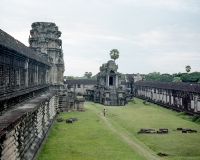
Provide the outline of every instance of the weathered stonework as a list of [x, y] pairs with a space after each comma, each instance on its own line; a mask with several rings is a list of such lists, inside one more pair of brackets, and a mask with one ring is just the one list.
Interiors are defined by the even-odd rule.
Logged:
[[87, 89], [87, 94], [84, 95], [84, 96], [86, 100], [90, 100], [95, 102], [104, 104], [105, 105], [116, 105], [116, 106], [120, 105], [124, 105], [128, 102], [127, 101], [131, 100], [132, 96], [130, 93], [130, 90], [124, 89], [123, 90], [120, 82], [120, 79], [121, 75], [118, 71], [117, 73], [118, 65], [116, 65], [114, 61], [111, 60], [104, 64], [100, 67], [100, 71], [97, 76], [97, 85], [95, 85], [93, 89]]
[[63, 80], [64, 64], [62, 46], [62, 40], [58, 38], [62, 35], [55, 23], [45, 22], [36, 22], [32, 24], [32, 28], [30, 31], [30, 35], [29, 40], [30, 48], [37, 52], [38, 54], [42, 54], [43, 56], [47, 57], [49, 63], [51, 63], [51, 68], [49, 72], [47, 73], [49, 78], [49, 81], [54, 89], [59, 89], [63, 88]]
[[[63, 54], [61, 44], [62, 42], [59, 38], [61, 34], [57, 26], [53, 23], [38, 22], [32, 24], [31, 36], [29, 37], [30, 49], [0, 29], [0, 160], [33, 160], [41, 144], [48, 132], [57, 113], [60, 109], [60, 96], [57, 92], [62, 90], [63, 86], [63, 77], [64, 67]], [[80, 102], [80, 106], [78, 102], [76, 107], [78, 110], [83, 102]]]
[[58, 94], [60, 98], [59, 99], [59, 105], [58, 112], [63, 111], [69, 111], [67, 112], [74, 111], [85, 111], [84, 106], [84, 102], [86, 101], [82, 98], [77, 98], [76, 92], [65, 90], [61, 90]]
[[75, 79], [71, 80], [65, 80], [64, 83], [65, 88], [69, 88], [70, 91], [73, 91], [77, 93], [77, 95], [81, 95], [85, 94], [87, 89], [91, 89], [95, 86], [93, 85], [97, 85], [97, 80], [85, 79]]
[[22, 159], [25, 160], [29, 160], [33, 159], [36, 153], [47, 133], [54, 119], [56, 114], [55, 105], [55, 96], [56, 92], [54, 91], [43, 94], [39, 97], [33, 99], [21, 106], [13, 110], [7, 112], [0, 117], [0, 154], [1, 160], [18, 160]]

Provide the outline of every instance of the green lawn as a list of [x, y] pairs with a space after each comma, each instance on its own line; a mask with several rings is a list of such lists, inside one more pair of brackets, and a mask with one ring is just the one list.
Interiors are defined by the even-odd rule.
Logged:
[[[58, 118], [78, 117], [78, 121], [76, 121], [72, 124], [67, 124], [64, 122], [55, 122], [44, 146], [37, 160], [63, 160], [67, 159], [74, 160], [95, 160], [99, 159], [110, 160], [125, 160], [159, 159], [200, 160], [200, 125], [187, 120], [179, 117], [177, 112], [165, 109], [151, 103], [150, 106], [144, 106], [141, 99], [135, 99], [135, 103], [131, 102], [125, 106], [102, 106], [102, 105], [90, 102], [85, 102], [85, 112], [65, 112], [58, 115]], [[136, 134], [141, 128], [150, 128], [158, 130], [160, 128], [169, 128], [169, 134]], [[178, 127], [189, 128], [198, 130], [198, 133], [182, 133], [179, 131], [173, 131]], [[160, 157], [155, 154], [160, 152], [168, 154], [170, 155], [167, 157]], [[102, 112], [104, 108], [108, 111], [105, 118]], [[131, 143], [126, 142], [127, 138]]]

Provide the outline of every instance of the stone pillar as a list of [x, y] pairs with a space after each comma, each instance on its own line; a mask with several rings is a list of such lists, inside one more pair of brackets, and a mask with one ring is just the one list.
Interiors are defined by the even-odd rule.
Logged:
[[36, 67], [36, 83], [38, 86], [38, 64]]
[[118, 87], [118, 75], [116, 75], [116, 87]]
[[82, 91], [82, 95], [85, 91], [84, 90], [84, 85], [85, 84], [81, 85]]
[[109, 75], [107, 75], [107, 86], [109, 86]]
[[197, 112], [198, 99], [198, 96], [196, 95], [194, 95], [194, 112]]
[[25, 63], [25, 86], [28, 87], [28, 77], [29, 79], [28, 74], [28, 65], [29, 59], [27, 59]]
[[46, 84], [49, 83], [49, 72], [50, 71], [46, 70]]

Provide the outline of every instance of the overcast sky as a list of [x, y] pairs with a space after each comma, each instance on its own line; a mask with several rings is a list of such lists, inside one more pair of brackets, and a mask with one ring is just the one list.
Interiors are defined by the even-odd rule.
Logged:
[[1, 0], [0, 5], [0, 28], [23, 43], [28, 46], [28, 39], [30, 32], [32, 22], [54, 22], [62, 33], [61, 38], [63, 43], [63, 47], [65, 66], [65, 71], [64, 75], [81, 76], [87, 71], [91, 71], [93, 75], [99, 72], [99, 66], [111, 59], [109, 54], [112, 49], [118, 49], [120, 53], [119, 59], [115, 60], [119, 67], [118, 71], [124, 73], [142, 73], [144, 74], [152, 72], [171, 73], [185, 72], [185, 65], [191, 65], [191, 72], [200, 71], [200, 0], [36, 0], [32, 1], [24, 0]]

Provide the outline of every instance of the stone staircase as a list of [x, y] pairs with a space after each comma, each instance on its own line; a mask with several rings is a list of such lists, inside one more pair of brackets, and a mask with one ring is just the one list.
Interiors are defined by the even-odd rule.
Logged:
[[110, 92], [110, 105], [113, 105], [111, 106], [117, 105], [117, 93], [115, 88], [112, 88]]

